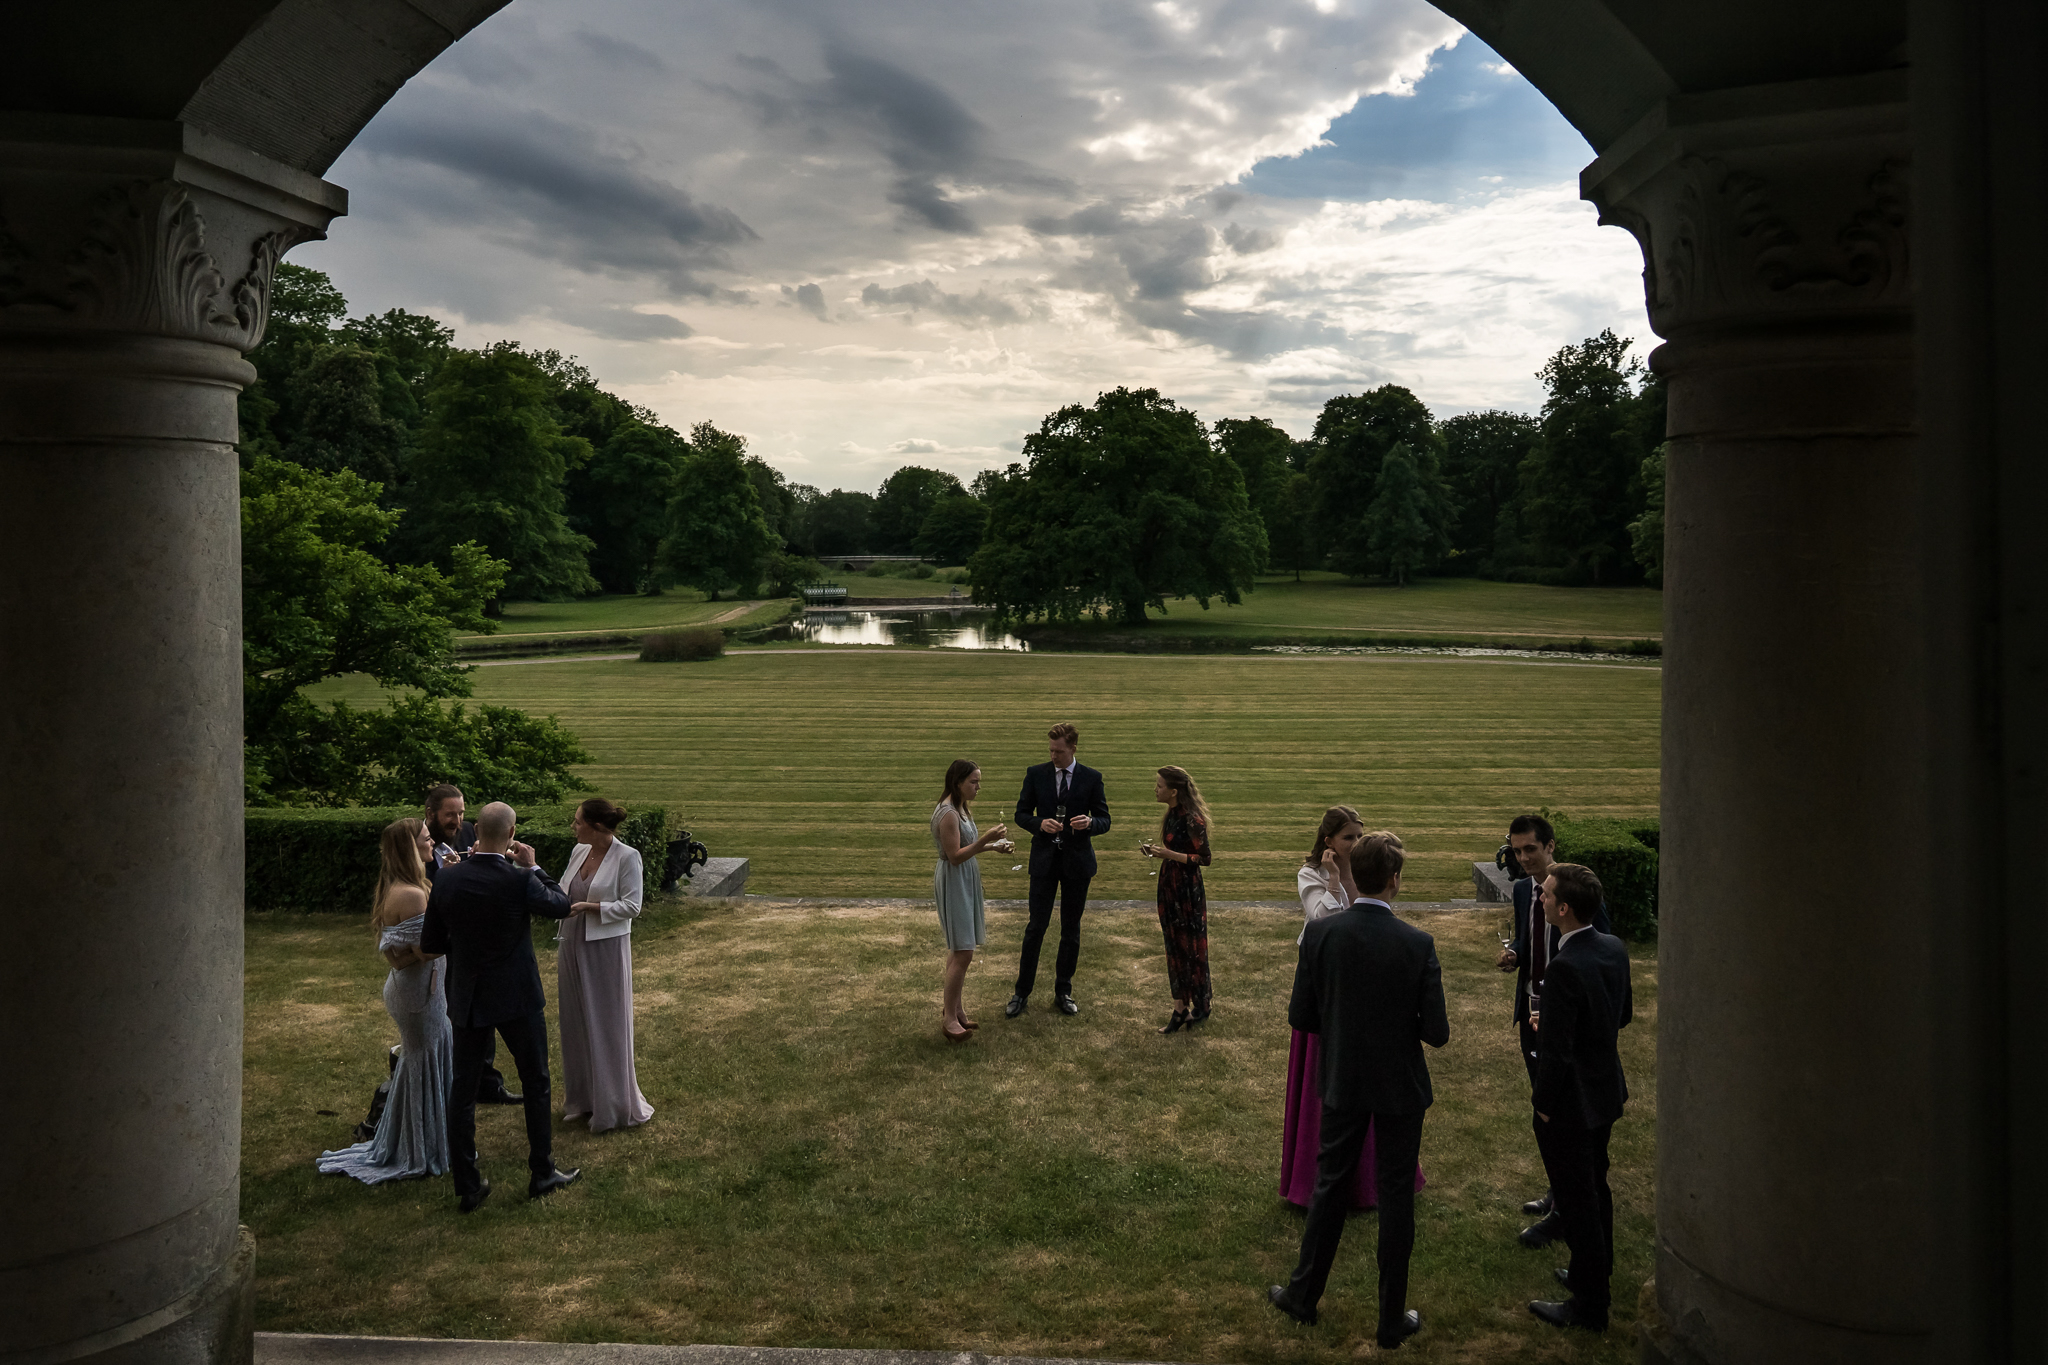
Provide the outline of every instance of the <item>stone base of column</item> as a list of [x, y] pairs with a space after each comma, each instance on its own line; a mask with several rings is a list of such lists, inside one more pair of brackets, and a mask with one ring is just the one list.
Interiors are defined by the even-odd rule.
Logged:
[[17, 1353], [0, 1353], [0, 1365], [179, 1365], [253, 1365], [255, 1240], [248, 1227], [239, 1227], [236, 1252], [210, 1280], [185, 1297], [143, 1317], [78, 1341]]

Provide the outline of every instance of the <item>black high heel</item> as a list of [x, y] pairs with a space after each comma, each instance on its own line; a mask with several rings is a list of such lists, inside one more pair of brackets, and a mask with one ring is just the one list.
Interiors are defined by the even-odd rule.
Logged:
[[1188, 1023], [1188, 1027], [1192, 1028], [1193, 1026], [1204, 1022], [1210, 1018], [1212, 1012], [1211, 1008], [1205, 1008], [1191, 1014]]
[[1178, 1031], [1187, 1025], [1189, 1018], [1188, 1011], [1176, 1009], [1167, 1024], [1157, 1031], [1161, 1034], [1170, 1034]]

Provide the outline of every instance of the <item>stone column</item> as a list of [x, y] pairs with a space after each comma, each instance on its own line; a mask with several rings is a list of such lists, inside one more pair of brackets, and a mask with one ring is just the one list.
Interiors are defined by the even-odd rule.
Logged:
[[0, 116], [0, 822], [15, 849], [8, 950], [0, 956], [0, 993], [13, 1120], [0, 1129], [0, 1365], [64, 1362], [247, 1362], [251, 1353], [253, 1241], [238, 1225], [242, 972], [240, 568], [236, 396], [254, 374], [239, 353], [261, 340], [275, 262], [346, 206], [337, 188], [184, 126], [128, 120]]
[[1920, 895], [1938, 853], [1920, 837], [1931, 770], [1923, 632], [1925, 553], [1912, 513], [1918, 480], [1907, 206], [1908, 121], [1903, 72], [1671, 98], [1585, 171], [1584, 193], [1642, 243], [1650, 321], [1665, 341], [1651, 362], [1669, 380], [1655, 1315], [1646, 1332], [1645, 1359], [1735, 1365], [1919, 1360], [1931, 1328], [1922, 1261], [1929, 1226], [1929, 915]]

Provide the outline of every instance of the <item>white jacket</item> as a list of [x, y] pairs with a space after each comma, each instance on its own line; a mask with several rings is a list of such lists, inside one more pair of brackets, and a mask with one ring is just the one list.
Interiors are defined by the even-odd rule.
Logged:
[[[643, 863], [640, 851], [615, 838], [583, 899], [600, 903], [598, 915], [585, 917], [584, 934], [586, 942], [630, 934], [632, 921], [641, 914], [643, 890]], [[558, 881], [566, 894], [571, 881], [591, 852], [591, 845], [579, 843], [573, 851]]]

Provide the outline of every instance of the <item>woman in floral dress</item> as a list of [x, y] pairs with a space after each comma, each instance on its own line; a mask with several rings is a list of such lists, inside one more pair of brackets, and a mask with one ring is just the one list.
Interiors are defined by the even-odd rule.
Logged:
[[1142, 843], [1140, 852], [1165, 864], [1158, 877], [1157, 906], [1166, 949], [1169, 985], [1175, 1000], [1175, 1011], [1160, 1033], [1171, 1033], [1204, 1021], [1210, 1016], [1212, 995], [1207, 946], [1206, 905], [1201, 868], [1210, 864], [1209, 813], [1191, 776], [1179, 766], [1158, 768], [1154, 798], [1168, 807], [1162, 819], [1160, 843]]

